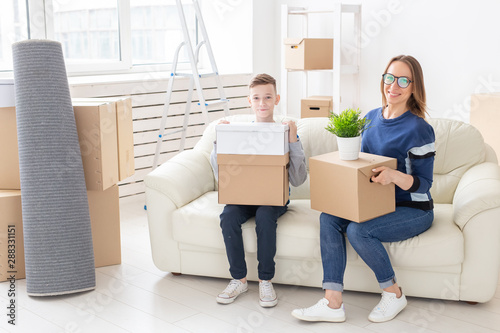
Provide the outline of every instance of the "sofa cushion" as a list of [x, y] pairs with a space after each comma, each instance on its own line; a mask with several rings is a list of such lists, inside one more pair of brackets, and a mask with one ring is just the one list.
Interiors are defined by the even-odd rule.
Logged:
[[[419, 267], [448, 266], [462, 263], [464, 258], [464, 242], [462, 234], [452, 219], [452, 205], [444, 204], [437, 204], [435, 208], [435, 219], [430, 229], [420, 235], [400, 242], [384, 243], [394, 266], [399, 267]], [[217, 192], [211, 191], [181, 208], [173, 212], [173, 236], [176, 241], [185, 244], [221, 250], [225, 249], [220, 226], [219, 216], [225, 206], [217, 203]], [[277, 257], [316, 259], [320, 261], [319, 224], [320, 212], [310, 209], [310, 200], [292, 200], [286, 213], [278, 220], [277, 235]], [[243, 239], [246, 252], [255, 253], [257, 249], [256, 245], [255, 222], [253, 218], [242, 226]], [[350, 262], [360, 260], [351, 245], [347, 242], [347, 255]]]
[[[173, 236], [175, 240], [181, 243], [220, 249], [225, 249], [220, 224], [219, 216], [223, 209], [224, 205], [218, 204], [217, 192], [209, 192], [196, 200], [175, 211], [173, 215]], [[315, 258], [320, 259], [319, 234], [319, 212], [310, 209], [310, 200], [295, 200], [289, 204], [288, 211], [278, 220], [277, 235], [277, 251], [276, 256], [282, 256], [290, 258]], [[245, 250], [249, 253], [256, 253], [257, 249], [256, 244], [255, 220], [252, 218], [241, 226]], [[352, 259], [356, 258], [354, 251]]]
[[[337, 150], [336, 136], [324, 129], [327, 125], [329, 118], [319, 117], [313, 118], [302, 118], [297, 121], [297, 130], [304, 149], [306, 160], [307, 169], [309, 170], [309, 157], [320, 155]], [[307, 179], [303, 184], [298, 187], [291, 187], [290, 200], [298, 199], [310, 199], [310, 184], [309, 173]]]
[[325, 129], [328, 123], [328, 118], [322, 117], [317, 117], [313, 118], [302, 118], [297, 121], [297, 131], [303, 146], [306, 159], [307, 168], [309, 165], [309, 158], [315, 156], [335, 151], [338, 149], [336, 136], [332, 134]]
[[[320, 229], [319, 217], [321, 213], [310, 208], [310, 200], [292, 200], [288, 207], [288, 211], [278, 220], [277, 237], [277, 257], [305, 258], [321, 260], [320, 243], [319, 237]], [[350, 248], [347, 254], [348, 260], [356, 260], [358, 257], [354, 249]]]
[[450, 204], [436, 204], [434, 210], [434, 220], [432, 226], [425, 232], [412, 238], [403, 241], [384, 244], [390, 256], [392, 264], [396, 267], [416, 267], [439, 266], [449, 266], [463, 263], [464, 257], [464, 242], [463, 235], [459, 228], [453, 221], [453, 206]]
[[[220, 223], [219, 216], [223, 209], [224, 205], [218, 203], [218, 191], [209, 191], [190, 203], [176, 210], [172, 214], [172, 234], [174, 239], [180, 243], [202, 246], [211, 248], [224, 249], [224, 243], [219, 223]], [[246, 225], [243, 225], [242, 229], [246, 229]]]

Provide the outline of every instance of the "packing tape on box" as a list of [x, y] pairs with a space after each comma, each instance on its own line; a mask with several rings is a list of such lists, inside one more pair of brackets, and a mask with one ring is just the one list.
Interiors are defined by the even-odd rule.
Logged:
[[35, 296], [59, 295], [95, 289], [95, 272], [91, 228], [86, 189], [79, 144], [61, 44], [58, 42], [46, 40], [29, 40], [13, 44], [13, 55], [21, 187], [22, 212], [23, 220], [27, 291], [28, 295]]

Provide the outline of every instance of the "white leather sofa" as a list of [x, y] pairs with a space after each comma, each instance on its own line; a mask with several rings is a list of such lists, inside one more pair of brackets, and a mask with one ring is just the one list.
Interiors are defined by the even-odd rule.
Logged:
[[[443, 299], [485, 302], [492, 298], [498, 284], [500, 260], [500, 170], [495, 153], [483, 140], [481, 135], [474, 127], [461, 122], [442, 119], [430, 119], [436, 134], [436, 154], [432, 192], [435, 203], [435, 219], [431, 228], [418, 236], [404, 241], [385, 244], [396, 272], [399, 284], [405, 289], [405, 295]], [[218, 204], [216, 183], [209, 161], [215, 134], [213, 121], [207, 128], [203, 136], [194, 149], [180, 153], [150, 173], [145, 179], [147, 207], [153, 258], [157, 268], [167, 272], [226, 278], [230, 278], [223, 240], [218, 220], [224, 206]], [[290, 204], [287, 212], [278, 221], [275, 283], [321, 287], [322, 279], [319, 238], [319, 212], [310, 208], [308, 180], [298, 188], [292, 187]], [[298, 132], [307, 158], [336, 150], [336, 138], [324, 129], [327, 118], [292, 119], [298, 123]], [[348, 261], [345, 279], [345, 289], [380, 293], [380, 289], [373, 273], [348, 244]], [[249, 280], [257, 280], [255, 223], [252, 219], [243, 225], [243, 233]], [[252, 114], [227, 117], [231, 121], [252, 121]]]

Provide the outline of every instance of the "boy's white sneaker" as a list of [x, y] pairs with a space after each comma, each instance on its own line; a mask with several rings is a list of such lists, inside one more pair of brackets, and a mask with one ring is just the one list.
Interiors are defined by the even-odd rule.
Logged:
[[306, 321], [316, 321], [339, 322], [343, 322], [346, 320], [345, 311], [343, 303], [341, 305], [339, 309], [333, 309], [328, 306], [329, 302], [326, 298], [322, 298], [322, 299], [312, 306], [308, 308], [296, 309], [292, 311], [292, 316], [299, 319]]
[[240, 280], [234, 279], [229, 282], [229, 283], [222, 293], [219, 294], [216, 298], [217, 302], [223, 304], [228, 304], [233, 302], [240, 294], [245, 292], [248, 291], [248, 282], [242, 283]]
[[271, 281], [263, 280], [259, 282], [259, 302], [262, 307], [274, 307], [278, 302], [277, 296], [274, 289], [272, 284]]
[[375, 308], [370, 312], [368, 319], [373, 322], [383, 322], [391, 320], [395, 317], [406, 307], [407, 303], [406, 297], [403, 293], [400, 298], [397, 298], [395, 293], [385, 292], [387, 291], [382, 291], [382, 298]]

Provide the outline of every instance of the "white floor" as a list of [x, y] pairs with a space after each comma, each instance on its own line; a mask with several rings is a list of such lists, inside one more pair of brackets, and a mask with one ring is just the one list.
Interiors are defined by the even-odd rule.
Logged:
[[142, 198], [121, 198], [122, 264], [96, 269], [97, 285], [96, 291], [66, 296], [41, 298], [27, 296], [25, 279], [16, 282], [16, 327], [7, 324], [8, 283], [0, 283], [0, 332], [54, 333], [59, 332], [107, 332], [218, 332], [360, 332], [500, 332], [500, 287], [492, 301], [484, 304], [471, 305], [461, 302], [434, 300], [408, 297], [409, 305], [396, 319], [386, 323], [377, 324], [369, 322], [367, 317], [371, 309], [379, 300], [380, 295], [345, 291], [344, 298], [347, 314], [347, 322], [338, 324], [301, 322], [290, 315], [291, 309], [312, 305], [324, 295], [321, 289], [280, 285], [274, 285], [279, 297], [279, 303], [275, 308], [263, 309], [258, 304], [258, 285], [250, 282], [250, 290], [230, 305], [220, 305], [215, 302], [215, 295], [227, 285], [227, 280], [190, 276], [175, 276], [157, 269], [151, 259], [147, 221]]

